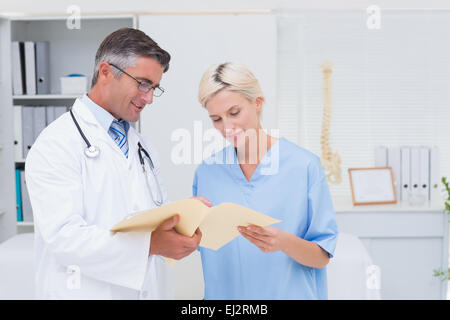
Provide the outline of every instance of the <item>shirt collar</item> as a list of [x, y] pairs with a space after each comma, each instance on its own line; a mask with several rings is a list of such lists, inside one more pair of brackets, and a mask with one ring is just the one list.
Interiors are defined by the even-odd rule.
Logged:
[[[81, 98], [81, 100], [91, 112], [94, 116], [100, 125], [108, 132], [112, 122], [116, 120], [114, 116], [110, 114], [110, 113], [90, 99], [87, 95], [88, 94], [84, 94]], [[128, 132], [130, 125], [127, 121], [122, 120], [121, 123], [123, 123], [126, 131], [128, 134]]]

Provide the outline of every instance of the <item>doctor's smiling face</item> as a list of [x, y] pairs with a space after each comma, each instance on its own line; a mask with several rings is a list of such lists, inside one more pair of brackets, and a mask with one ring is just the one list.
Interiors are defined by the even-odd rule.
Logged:
[[[140, 84], [136, 80], [144, 84], [142, 85], [152, 87], [159, 86], [164, 70], [162, 66], [154, 59], [149, 57], [137, 57], [134, 65], [123, 70], [128, 74], [122, 73], [118, 79], [114, 77], [111, 69], [115, 67], [105, 63], [104, 69], [107, 74], [105, 78], [105, 92], [107, 96], [106, 106], [111, 114], [117, 119], [124, 120], [130, 122], [135, 122], [139, 119], [139, 115], [146, 105], [151, 104], [153, 100], [154, 89], [153, 88], [146, 92], [139, 89]], [[103, 72], [101, 64], [99, 73]]]
[[129, 28], [123, 28], [113, 32], [104, 39], [98, 48], [95, 58], [94, 71], [91, 90], [88, 95], [91, 100], [114, 116], [116, 119], [131, 122], [138, 121], [140, 113], [147, 104], [152, 104], [156, 89], [157, 95], [161, 93], [159, 86], [163, 73], [169, 69], [170, 54], [159, 46], [156, 42], [140, 30]]

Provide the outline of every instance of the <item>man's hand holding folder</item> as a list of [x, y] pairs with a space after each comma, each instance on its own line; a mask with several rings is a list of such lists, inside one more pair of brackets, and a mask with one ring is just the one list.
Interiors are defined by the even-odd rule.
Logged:
[[[178, 214], [176, 214], [162, 222], [151, 234], [151, 242], [149, 254], [154, 254], [177, 260], [184, 258], [193, 252], [198, 246], [201, 240], [202, 234], [199, 228], [197, 228], [193, 236], [189, 237], [178, 233], [174, 228], [178, 223], [180, 218]], [[210, 208], [212, 205], [205, 197], [193, 197], [193, 199], [199, 200]]]
[[191, 238], [180, 234], [174, 229], [179, 220], [179, 216], [177, 213], [176, 215], [166, 220], [152, 232], [151, 239], [150, 254], [160, 255], [177, 260], [184, 258], [194, 251], [198, 246], [200, 242], [202, 234], [199, 227]]

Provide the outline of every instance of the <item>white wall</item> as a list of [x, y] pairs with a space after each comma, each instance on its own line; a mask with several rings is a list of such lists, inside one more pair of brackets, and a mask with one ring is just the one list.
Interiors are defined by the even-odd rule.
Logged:
[[300, 127], [304, 127], [306, 133], [300, 143], [309, 150], [317, 154], [321, 154], [323, 99], [322, 87], [323, 75], [319, 67], [326, 59], [334, 64], [332, 76], [332, 110], [330, 140], [333, 152], [339, 152], [341, 159], [342, 184], [329, 186], [333, 197], [350, 195], [348, 168], [374, 167], [374, 151], [376, 146], [438, 146], [440, 155], [440, 176], [450, 176], [450, 150], [448, 140], [450, 136], [450, 96], [449, 92], [450, 76], [450, 44], [445, 40], [450, 24], [450, 13], [434, 10], [413, 11], [394, 11], [382, 13], [380, 29], [369, 29], [366, 24], [367, 14], [357, 12], [341, 12], [337, 14], [328, 12], [307, 13], [290, 19], [298, 22], [297, 26], [302, 34], [298, 39], [302, 48], [303, 67], [299, 70], [304, 80], [302, 105], [304, 112]]
[[450, 9], [450, 3], [446, 0], [379, 0], [375, 1], [371, 0], [321, 0], [309, 1], [287, 0], [194, 0], [187, 1], [183, 0], [153, 0], [145, 1], [139, 0], [117, 1], [113, 2], [106, 0], [95, 1], [87, 0], [2, 0], [0, 3], [0, 13], [17, 13], [38, 14], [47, 13], [58, 14], [65, 13], [67, 8], [72, 5], [76, 5], [80, 7], [83, 13], [128, 12], [146, 12], [191, 11], [237, 10], [286, 9], [315, 10], [364, 10], [370, 5], [376, 4], [383, 9]]

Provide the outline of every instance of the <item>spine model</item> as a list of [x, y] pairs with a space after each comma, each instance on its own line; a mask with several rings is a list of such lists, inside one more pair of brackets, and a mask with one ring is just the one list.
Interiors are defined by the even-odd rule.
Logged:
[[331, 77], [333, 65], [329, 62], [324, 62], [321, 66], [323, 74], [323, 101], [324, 103], [322, 129], [321, 142], [321, 162], [328, 182], [334, 184], [338, 184], [342, 182], [341, 173], [341, 160], [340, 156], [337, 152], [333, 153], [330, 146], [330, 137], [331, 115], [332, 108], [331, 107], [331, 94], [332, 88]]

